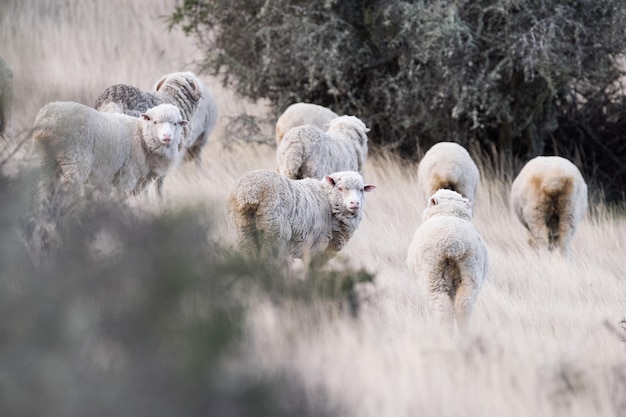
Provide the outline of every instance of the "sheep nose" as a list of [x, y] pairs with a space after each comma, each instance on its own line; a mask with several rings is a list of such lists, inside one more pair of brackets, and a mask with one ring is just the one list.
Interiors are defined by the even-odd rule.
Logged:
[[356, 201], [350, 201], [348, 207], [350, 209], [358, 209], [360, 206], [360, 202]]

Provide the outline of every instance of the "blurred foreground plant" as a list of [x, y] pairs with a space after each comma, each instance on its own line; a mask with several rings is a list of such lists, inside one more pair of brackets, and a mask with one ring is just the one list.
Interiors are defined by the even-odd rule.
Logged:
[[[245, 318], [250, 304], [260, 297], [306, 309], [320, 304], [330, 311], [337, 311], [338, 302], [351, 294], [357, 282], [371, 280], [371, 275], [361, 272], [312, 270], [305, 280], [289, 277], [289, 269], [274, 262], [248, 260], [229, 247], [209, 243], [210, 224], [193, 208], [152, 216], [135, 212], [122, 202], [99, 200], [96, 205], [89, 195], [60, 194], [46, 202], [60, 205], [43, 210], [30, 207], [37, 192], [36, 180], [24, 180], [25, 175], [12, 179], [0, 177], [0, 247], [0, 415], [42, 416], [103, 415], [111, 416], [256, 415], [331, 415], [331, 407], [304, 392], [296, 376], [279, 373], [268, 375], [252, 368], [235, 378], [227, 370], [228, 364], [240, 360], [246, 349]], [[41, 262], [33, 262], [33, 231], [42, 218], [47, 217], [45, 228], [55, 234], [54, 247], [39, 246], [47, 253]]]

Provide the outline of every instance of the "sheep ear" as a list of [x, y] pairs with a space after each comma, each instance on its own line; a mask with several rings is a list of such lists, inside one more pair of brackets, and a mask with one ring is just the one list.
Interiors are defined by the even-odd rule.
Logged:
[[186, 126], [190, 123], [186, 120], [182, 120], [181, 123], [182, 126]]
[[469, 201], [471, 200], [465, 199], [466, 206], [468, 209], [472, 209], [473, 205], [473, 202]]
[[331, 176], [326, 176], [324, 177], [327, 182], [333, 186], [335, 186], [336, 182], [335, 179]]
[[150, 119], [150, 117], [145, 113], [143, 113], [139, 116], [144, 120], [149, 121]]
[[374, 191], [377, 187], [374, 185], [373, 185], [369, 184], [371, 185], [366, 185], [364, 186], [364, 190], [365, 192], [369, 192]]
[[163, 76], [156, 85], [155, 90], [157, 91], [159, 90], [166, 79], [165, 75], [164, 78]]

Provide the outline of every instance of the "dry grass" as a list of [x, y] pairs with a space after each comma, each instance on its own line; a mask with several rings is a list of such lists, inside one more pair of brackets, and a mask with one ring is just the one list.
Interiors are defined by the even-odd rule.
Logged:
[[[248, 317], [249, 340], [245, 358], [238, 366], [249, 366], [270, 373], [283, 369], [301, 376], [312, 399], [321, 393], [347, 416], [471, 415], [482, 416], [614, 416], [626, 414], [626, 331], [619, 324], [626, 316], [626, 218], [599, 205], [581, 224], [573, 240], [573, 254], [569, 262], [556, 254], [533, 251], [527, 246], [525, 232], [508, 208], [508, 182], [484, 179], [478, 193], [474, 223], [488, 245], [491, 268], [472, 317], [472, 327], [465, 334], [443, 335], [430, 326], [422, 295], [407, 271], [405, 256], [414, 230], [420, 223], [424, 203], [416, 198], [415, 167], [384, 153], [371, 157], [366, 168], [367, 181], [379, 186], [367, 199], [366, 215], [358, 232], [334, 264], [347, 263], [376, 273], [375, 283], [362, 288], [363, 307], [359, 318], [319, 313], [311, 316], [267, 302], [256, 303]], [[0, 53], [15, 71], [14, 143], [26, 135], [38, 109], [50, 100], [72, 100], [91, 105], [105, 86], [122, 82], [148, 89], [163, 73], [194, 68], [199, 55], [190, 40], [177, 32], [169, 33], [160, 17], [173, 9], [175, 0], [81, 0], [12, 0], [0, 8]], [[223, 129], [229, 117], [246, 110], [262, 116], [264, 108], [233, 96], [214, 79], [204, 77], [218, 99], [221, 116], [219, 127], [204, 155], [202, 170], [190, 164], [179, 167], [165, 181], [168, 208], [193, 205], [213, 215], [212, 240], [228, 245], [234, 243], [234, 234], [228, 223], [224, 200], [238, 176], [251, 169], [275, 167], [273, 146], [246, 143]], [[157, 210], [150, 196], [137, 199], [135, 206]], [[28, 146], [21, 154], [23, 162], [31, 159]], [[271, 127], [262, 132], [272, 139]]]

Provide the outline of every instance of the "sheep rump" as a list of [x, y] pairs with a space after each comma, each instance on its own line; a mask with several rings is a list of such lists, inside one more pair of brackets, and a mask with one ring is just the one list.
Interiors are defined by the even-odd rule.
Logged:
[[450, 189], [457, 192], [474, 203], [476, 192], [480, 179], [480, 174], [478, 168], [466, 149], [462, 146], [454, 142], [439, 142], [431, 147], [425, 154], [419, 164], [417, 178], [419, 190], [425, 202], [439, 189]]
[[512, 208], [520, 221], [529, 232], [529, 243], [535, 247], [543, 247], [553, 250], [558, 247], [563, 255], [569, 255], [571, 240], [578, 224], [587, 210], [587, 186], [578, 168], [568, 160], [562, 157], [554, 156], [539, 156], [527, 162], [513, 182], [511, 190], [511, 202]]
[[[33, 130], [33, 140], [42, 157], [44, 166], [55, 172], [63, 182], [83, 184], [88, 181], [97, 188], [107, 188], [112, 185], [117, 186], [127, 193], [135, 194], [141, 191], [150, 180], [163, 178], [177, 157], [182, 128], [187, 122], [182, 119], [179, 109], [173, 105], [165, 104], [149, 109], [140, 118], [114, 113], [104, 113], [78, 103], [70, 102], [51, 102], [41, 109], [35, 119]], [[161, 194], [160, 187], [156, 190]]]
[[276, 143], [279, 145], [283, 137], [291, 128], [308, 124], [314, 125], [325, 131], [329, 122], [338, 116], [335, 112], [325, 107], [316, 104], [299, 102], [291, 105], [285, 110], [277, 120], [275, 129], [276, 133]]
[[313, 125], [305, 125], [292, 128], [286, 133], [277, 149], [277, 160], [279, 172], [287, 177], [292, 179], [311, 178], [320, 179], [329, 173], [341, 171], [357, 171], [362, 175], [368, 152], [367, 135], [369, 130], [361, 120], [354, 116], [341, 116], [333, 119], [330, 123], [326, 132]]
[[364, 193], [375, 190], [374, 185], [364, 185], [362, 177], [357, 172], [336, 172], [321, 180], [309, 179], [291, 180], [274, 171], [266, 170], [256, 170], [247, 173], [240, 177], [231, 193], [228, 200], [229, 212], [236, 228], [239, 242], [242, 249], [248, 252], [266, 257], [274, 255], [302, 258], [306, 256], [317, 256], [323, 261], [331, 258], [340, 251], [352, 236], [361, 222], [364, 202]]
[[456, 322], [461, 327], [467, 326], [476, 300], [488, 271], [488, 254], [484, 243], [471, 221], [471, 206], [468, 200], [455, 191], [440, 189], [430, 199], [423, 215], [423, 222], [416, 231], [408, 251], [407, 262], [410, 271], [427, 294], [429, 307], [439, 323], [450, 325]]

